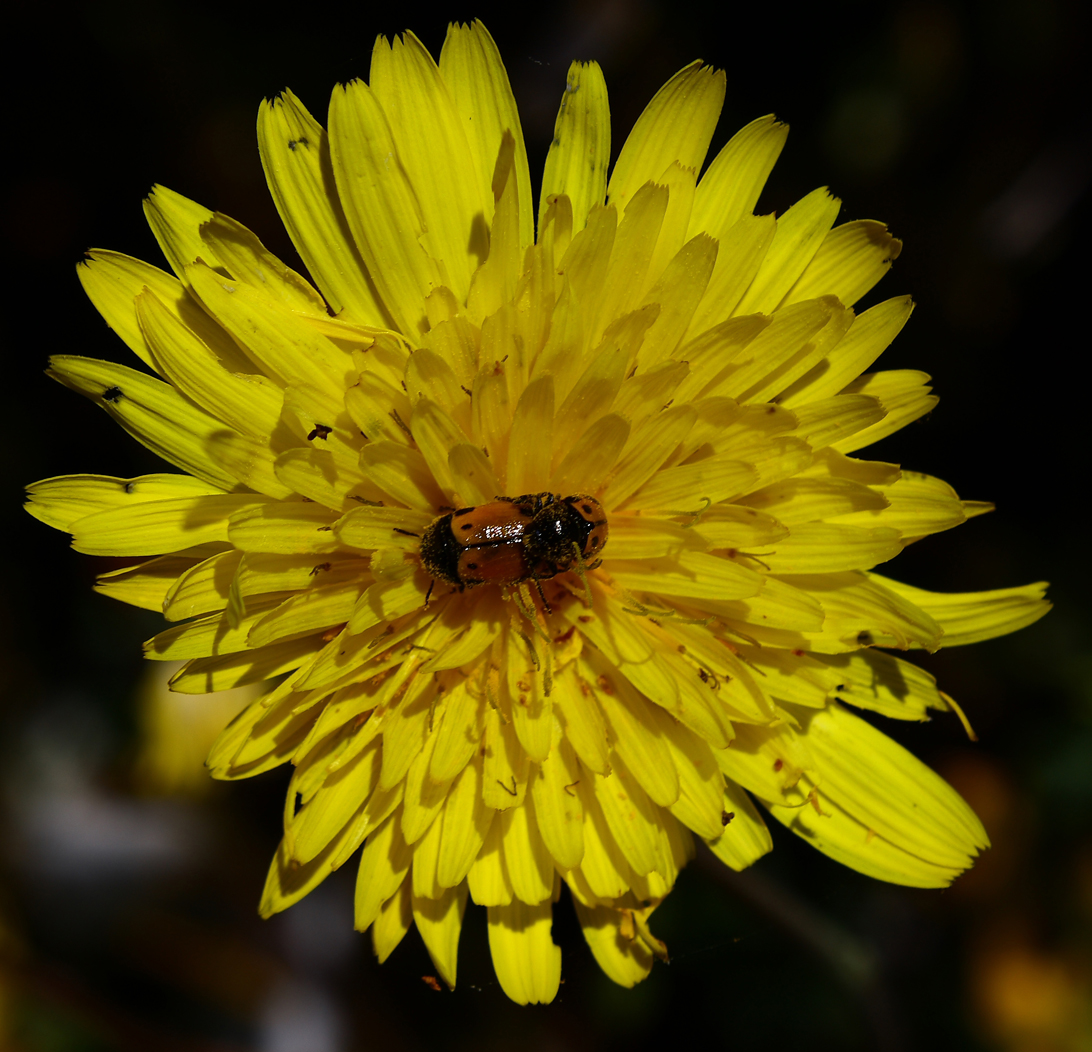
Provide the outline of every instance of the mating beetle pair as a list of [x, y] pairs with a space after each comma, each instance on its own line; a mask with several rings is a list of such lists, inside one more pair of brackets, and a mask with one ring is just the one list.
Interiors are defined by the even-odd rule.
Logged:
[[545, 580], [577, 567], [583, 560], [587, 569], [600, 565], [598, 557], [606, 543], [609, 530], [605, 511], [596, 499], [587, 495], [560, 496], [547, 492], [512, 497], [497, 497], [494, 502], [456, 510], [436, 518], [425, 531], [420, 546], [421, 566], [433, 577], [462, 589], [486, 583], [508, 585]]

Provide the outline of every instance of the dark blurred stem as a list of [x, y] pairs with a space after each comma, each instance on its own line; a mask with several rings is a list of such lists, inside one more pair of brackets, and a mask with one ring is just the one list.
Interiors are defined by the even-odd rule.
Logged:
[[774, 922], [785, 932], [823, 961], [842, 984], [860, 1003], [871, 1028], [876, 1052], [909, 1052], [909, 1044], [883, 977], [879, 959], [874, 949], [817, 911], [793, 893], [774, 882], [751, 871], [737, 872], [729, 868], [702, 846], [695, 863], [711, 878]]

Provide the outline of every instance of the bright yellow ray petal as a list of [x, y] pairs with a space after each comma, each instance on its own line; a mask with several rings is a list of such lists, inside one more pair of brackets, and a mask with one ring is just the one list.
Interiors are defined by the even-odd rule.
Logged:
[[786, 295], [812, 260], [831, 227], [841, 206], [840, 199], [831, 196], [826, 187], [820, 187], [797, 202], [778, 218], [776, 233], [752, 283], [736, 310], [739, 315], [759, 311], [767, 313], [781, 305]]
[[[494, 166], [504, 131], [511, 132], [515, 145], [515, 169], [519, 188], [520, 218], [520, 245], [525, 248], [534, 241], [534, 221], [529, 170], [518, 111], [507, 74], [493, 38], [481, 21], [475, 20], [469, 25], [450, 23], [439, 61], [440, 74], [450, 94], [476, 165], [474, 170], [483, 190], [483, 198], [488, 204]], [[485, 221], [490, 222], [493, 216], [487, 212]]]
[[707, 841], [712, 853], [732, 869], [743, 870], [773, 849], [773, 843], [765, 823], [751, 799], [743, 789], [730, 780], [724, 780], [721, 821], [722, 829], [718, 836]]
[[433, 58], [414, 34], [408, 31], [402, 37], [378, 38], [371, 55], [370, 90], [387, 119], [396, 157], [411, 188], [421, 219], [420, 245], [439, 263], [447, 277], [446, 283], [459, 300], [465, 300], [472, 272], [488, 253], [489, 185], [477, 173], [461, 116]]
[[654, 958], [652, 952], [641, 942], [631, 937], [627, 938], [622, 932], [623, 915], [619, 910], [606, 906], [587, 907], [575, 898], [574, 903], [585, 938], [597, 962], [610, 979], [627, 989], [646, 978], [651, 970]]
[[285, 228], [334, 313], [345, 319], [382, 327], [389, 325], [388, 317], [354, 241], [339, 197], [328, 190], [335, 183], [327, 133], [290, 90], [262, 103], [258, 118], [259, 147], [266, 179]]
[[700, 171], [719, 116], [725, 93], [725, 74], [698, 62], [690, 64], [669, 80], [652, 99], [632, 129], [614, 167], [607, 190], [608, 201], [623, 208], [647, 181], [657, 179], [673, 161], [682, 167]]
[[573, 232], [584, 229], [591, 209], [605, 202], [610, 151], [610, 126], [607, 90], [601, 69], [596, 62], [573, 62], [568, 71], [565, 91], [558, 113], [543, 175], [538, 218], [538, 224], [541, 232], [551, 196], [565, 194], [572, 204]]
[[892, 236], [885, 225], [871, 220], [856, 220], [832, 229], [826, 236], [808, 266], [784, 299], [782, 305], [798, 302], [818, 295], [833, 294], [845, 305], [852, 306], [882, 278], [901, 251], [902, 242]]
[[561, 949], [552, 942], [552, 904], [549, 900], [531, 906], [515, 898], [509, 905], [497, 905], [488, 907], [488, 927], [490, 951], [498, 979], [506, 995], [518, 1004], [550, 1003], [558, 993], [561, 971]]
[[360, 861], [356, 886], [354, 910], [355, 927], [359, 931], [365, 931], [377, 917], [382, 906], [400, 887], [410, 867], [412, 854], [401, 836], [399, 811], [395, 811], [377, 830], [368, 837]]
[[424, 222], [409, 179], [397, 156], [397, 151], [386, 113], [368, 85], [358, 80], [334, 89], [329, 114], [329, 130], [332, 165], [350, 231], [381, 300], [400, 331], [413, 335], [425, 330], [423, 299], [433, 287], [449, 283], [442, 268], [420, 243]]
[[732, 137], [709, 166], [698, 185], [690, 227], [691, 233], [703, 230], [721, 239], [731, 227], [753, 211], [767, 179], [782, 150], [789, 131], [788, 125], [778, 122], [771, 114], [752, 121]]
[[943, 631], [939, 644], [945, 646], [964, 645], [1010, 633], [1035, 622], [1049, 611], [1051, 604], [1043, 598], [1047, 587], [1045, 582], [1011, 588], [969, 593], [935, 593], [876, 575], [870, 575], [874, 580], [934, 618]]

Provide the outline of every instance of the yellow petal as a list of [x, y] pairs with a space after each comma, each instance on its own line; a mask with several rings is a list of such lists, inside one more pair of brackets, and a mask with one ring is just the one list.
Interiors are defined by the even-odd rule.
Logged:
[[823, 187], [807, 195], [788, 209], [777, 221], [776, 233], [752, 283], [736, 310], [737, 315], [758, 312], [769, 313], [778, 307], [815, 255], [828, 233], [842, 204]]
[[334, 426], [344, 414], [343, 391], [356, 379], [352, 369], [352, 359], [295, 313], [270, 303], [258, 291], [243, 282], [226, 279], [200, 262], [187, 268], [187, 276], [195, 292], [209, 311], [239, 343], [265, 374], [285, 385], [292, 384], [315, 393], [313, 408], [316, 423]]
[[209, 436], [225, 427], [219, 420], [187, 400], [173, 387], [127, 367], [97, 360], [64, 355], [51, 357], [48, 374], [99, 404], [131, 435], [162, 458], [191, 474], [229, 490], [237, 485], [236, 479], [209, 456], [205, 445]]
[[631, 436], [628, 446], [615, 468], [606, 490], [600, 499], [609, 512], [622, 505], [653, 477], [687, 434], [696, 419], [696, 410], [691, 406], [684, 405], [670, 408], [648, 420], [644, 426]]
[[[574, 749], [566, 737], [562, 737], [560, 725], [555, 722], [554, 741], [549, 754], [538, 766], [532, 765], [531, 791], [534, 805], [533, 820], [546, 850], [561, 868], [571, 868], [579, 865], [584, 853], [584, 812], [577, 785], [582, 777]], [[533, 900], [516, 889], [518, 894], [528, 903]], [[509, 869], [515, 888], [515, 876], [510, 862]]]
[[931, 388], [927, 385], [930, 378], [927, 374], [914, 370], [894, 370], [863, 375], [847, 386], [846, 391], [878, 398], [886, 411], [886, 416], [876, 423], [832, 444], [839, 452], [848, 453], [871, 444], [898, 430], [932, 410], [938, 402], [938, 398], [930, 394]]
[[520, 744], [532, 760], [543, 761], [549, 754], [554, 726], [552, 703], [545, 693], [542, 676], [538, 674], [538, 660], [530, 660], [528, 646], [531, 640], [520, 639], [510, 626], [507, 636], [507, 666], [502, 672], [501, 686], [505, 691], [513, 726]]
[[623, 208], [644, 184], [659, 177], [672, 162], [697, 171], [701, 169], [719, 116], [725, 93], [725, 75], [696, 61], [684, 68], [659, 89], [633, 127], [615, 164], [607, 190], [609, 202]]
[[[602, 286], [598, 290], [590, 333], [593, 339], [606, 332], [613, 321], [622, 318], [641, 304], [644, 292], [653, 279], [649, 270], [661, 232], [669, 200], [669, 192], [666, 186], [649, 182], [634, 192], [619, 222], [610, 260]], [[658, 304], [644, 315], [644, 328], [651, 325], [660, 311]]]
[[679, 797], [669, 805], [669, 810], [678, 820], [703, 837], [714, 837], [720, 834], [723, 790], [723, 779], [712, 750], [707, 743], [687, 728], [673, 720], [667, 713], [657, 707], [652, 707], [674, 766], [678, 773]]
[[488, 928], [490, 951], [498, 979], [506, 995], [517, 1004], [550, 1003], [556, 995], [559, 987], [561, 970], [561, 949], [552, 942], [552, 903], [548, 900], [531, 906], [516, 899], [507, 905], [496, 905], [488, 907]]
[[626, 860], [640, 876], [662, 868], [666, 865], [659, 835], [659, 810], [616, 756], [609, 776], [592, 775], [595, 795], [601, 807], [608, 826]]
[[[744, 294], [752, 283], [772, 243], [777, 227], [776, 219], [771, 215], [759, 217], [747, 215], [724, 231], [719, 240], [716, 262], [701, 300], [692, 317], [688, 330], [688, 337], [694, 339], [709, 330], [724, 323], [732, 316]], [[750, 315], [749, 320], [762, 320], [762, 315]], [[744, 319], [734, 319], [737, 325]]]
[[240, 494], [232, 496], [236, 503], [226, 537], [235, 547], [245, 552], [258, 552], [268, 554], [300, 555], [309, 554], [319, 555], [337, 550], [338, 543], [332, 527], [338, 515], [318, 504], [294, 502], [290, 503], [272, 502], [265, 499]]
[[507, 74], [495, 43], [482, 22], [476, 19], [468, 26], [454, 23], [449, 25], [439, 62], [440, 73], [453, 101], [476, 166], [476, 174], [488, 203], [494, 166], [504, 131], [511, 131], [515, 146], [514, 160], [520, 206], [520, 245], [525, 248], [534, 241], [534, 221], [529, 170], [518, 111]]
[[396, 811], [373, 833], [367, 838], [359, 865], [354, 904], [354, 918], [356, 930], [364, 931], [375, 921], [383, 904], [399, 890], [409, 869], [413, 854], [401, 836], [400, 813]]
[[[380, 785], [384, 788], [393, 787], [413, 770], [411, 781], [407, 788], [407, 799], [403, 816], [403, 830], [411, 844], [423, 833], [443, 802], [447, 783], [440, 789], [426, 776], [435, 740], [429, 733], [429, 717], [436, 694], [433, 686], [412, 677], [404, 665], [394, 678], [403, 694], [394, 713], [389, 716], [385, 724], [383, 737], [384, 751]], [[418, 816], [415, 810], [423, 807], [428, 813], [423, 819]]]
[[327, 133], [290, 90], [273, 99], [263, 100], [258, 117], [258, 142], [267, 183], [289, 236], [334, 313], [363, 324], [387, 327], [388, 318], [351, 234], [339, 197], [329, 192], [334, 180]]
[[1047, 583], [1043, 582], [1011, 588], [969, 593], [938, 593], [921, 589], [877, 575], [870, 575], [872, 579], [901, 598], [912, 603], [939, 624], [943, 632], [938, 643], [943, 646], [964, 645], [1007, 634], [1032, 624], [1048, 612], [1052, 605], [1044, 599]]
[[518, 740], [512, 722], [503, 722], [497, 708], [489, 707], [484, 714], [483, 761], [483, 800], [488, 806], [501, 810], [522, 805], [527, 787], [529, 761]]
[[464, 882], [459, 887], [446, 889], [441, 897], [435, 898], [412, 896], [413, 917], [434, 965], [445, 983], [453, 990], [456, 983], [458, 944], [467, 896], [467, 888]]
[[830, 573], [848, 570], [864, 570], [891, 559], [902, 550], [903, 544], [898, 530], [887, 527], [868, 528], [824, 523], [808, 523], [792, 526], [790, 536], [778, 542], [774, 551], [763, 554], [762, 559], [774, 574], [797, 574]]
[[577, 789], [583, 802], [586, 819], [583, 833], [585, 851], [578, 870], [569, 871], [570, 887], [579, 886], [582, 880], [593, 897], [610, 900], [620, 897], [639, 879], [627, 862], [608, 826], [594, 789], [590, 772], [585, 771]]
[[612, 412], [597, 420], [584, 432], [553, 473], [550, 484], [550, 491], [560, 493], [580, 493], [596, 487], [596, 483], [614, 466], [626, 442], [630, 430], [628, 422], [622, 417]]
[[66, 475], [43, 480], [26, 487], [29, 501], [25, 509], [36, 518], [57, 529], [68, 531], [78, 520], [101, 511], [168, 499], [181, 499], [222, 493], [221, 488], [187, 475], [159, 473], [128, 479], [99, 475]]
[[844, 337], [829, 351], [826, 359], [794, 384], [781, 398], [781, 404], [791, 408], [809, 402], [833, 396], [842, 390], [872, 364], [889, 345], [908, 320], [914, 305], [909, 295], [885, 301], [857, 316]]
[[551, 374], [534, 379], [522, 392], [514, 412], [508, 453], [507, 484], [509, 492], [516, 494], [541, 492], [547, 486], [553, 444], [552, 435], [554, 412], [554, 383]]
[[623, 912], [608, 906], [586, 906], [574, 897], [574, 904], [586, 940], [598, 964], [610, 979], [623, 987], [630, 988], [647, 977], [652, 967], [654, 956], [642, 941], [632, 938], [626, 938], [622, 933]]
[[838, 698], [860, 708], [866, 708], [892, 718], [926, 720], [930, 710], [946, 711], [950, 707], [937, 688], [934, 677], [917, 666], [878, 650], [867, 650], [855, 654], [833, 655], [816, 655], [815, 659], [830, 667], [837, 681], [833, 686]]
[[902, 243], [888, 232], [886, 225], [872, 220], [858, 220], [844, 224], [829, 231], [805, 270], [783, 301], [784, 305], [827, 294], [834, 295], [846, 306], [852, 306], [884, 276], [901, 251]]
[[372, 926], [373, 947], [379, 962], [383, 963], [390, 955], [413, 925], [415, 917], [412, 900], [411, 882], [405, 879], [393, 896], [384, 903]]
[[726, 780], [724, 784], [721, 821], [723, 829], [718, 836], [707, 841], [712, 853], [732, 869], [740, 871], [746, 868], [773, 849], [773, 842], [765, 823], [747, 793], [732, 781]]
[[226, 614], [217, 613], [162, 632], [144, 643], [145, 656], [152, 660], [179, 660], [223, 654], [233, 654], [248, 649], [247, 637], [251, 629], [280, 601], [277, 596], [260, 603], [253, 603], [247, 616], [234, 625]]
[[370, 79], [371, 91], [387, 118], [396, 156], [412, 189], [423, 227], [420, 244], [445, 270], [448, 285], [459, 300], [465, 300], [472, 272], [489, 252], [485, 223], [491, 218], [489, 184], [481, 175], [492, 176], [492, 167], [480, 174], [464, 131], [466, 121], [458, 113], [452, 97], [432, 57], [413, 33], [407, 31], [402, 37], [395, 36], [390, 43], [380, 36], [372, 52]]
[[281, 640], [344, 624], [348, 619], [363, 590], [367, 587], [367, 580], [350, 570], [346, 580], [338, 580], [336, 576], [327, 575], [319, 584], [302, 593], [287, 600], [252, 627], [248, 639], [249, 645], [259, 647]]
[[231, 515], [260, 509], [266, 499], [254, 494], [221, 494], [151, 501], [131, 506], [108, 509], [79, 519], [72, 527], [74, 548], [87, 554], [110, 555], [133, 555], [178, 552], [195, 545], [229, 540]]
[[[205, 207], [162, 185], [155, 185], [144, 202], [144, 213], [151, 229], [164, 255], [179, 278], [186, 282], [185, 268], [208, 251], [199, 234], [201, 225], [213, 217], [213, 213]], [[219, 261], [207, 258], [207, 264], [215, 267]]]
[[901, 746], [838, 704], [804, 716], [803, 727], [817, 771], [816, 779], [822, 800], [830, 800], [888, 841], [917, 856], [936, 865], [966, 868], [978, 851], [989, 844], [984, 828], [966, 803], [943, 779]]
[[[381, 491], [371, 483], [355, 464], [346, 464], [345, 459], [333, 450], [309, 448], [293, 448], [279, 454], [272, 465], [276, 479], [292, 493], [297, 493], [332, 510], [343, 512], [358, 509], [360, 502], [375, 501], [381, 496]], [[384, 543], [366, 547], [393, 547], [412, 539], [388, 530], [388, 538]]]
[[200, 235], [204, 246], [231, 277], [252, 286], [271, 302], [278, 303], [293, 311], [322, 317], [326, 317], [326, 305], [322, 298], [306, 279], [290, 268], [265, 248], [255, 234], [240, 223], [218, 212], [200, 226]]
[[964, 506], [951, 486], [941, 480], [919, 472], [904, 471], [898, 480], [878, 490], [887, 501], [886, 507], [862, 510], [842, 514], [831, 520], [843, 524], [863, 526], [880, 526], [895, 529], [907, 540], [915, 539], [957, 526], [968, 519]]
[[611, 559], [607, 565], [613, 580], [629, 589], [639, 592], [720, 600], [740, 599], [758, 594], [764, 584], [762, 576], [730, 559], [708, 553], [686, 550], [673, 559], [624, 561]]
[[461, 773], [479, 747], [482, 733], [481, 722], [481, 701], [469, 692], [465, 684], [458, 684], [447, 694], [442, 713], [435, 721], [435, 741], [429, 772], [431, 779], [436, 782], [449, 781]]
[[430, 256], [419, 240], [424, 233], [424, 220], [415, 199], [413, 185], [401, 164], [389, 162], [398, 155], [389, 121], [377, 97], [363, 81], [356, 80], [334, 89], [329, 112], [329, 133], [332, 164], [348, 226], [381, 301], [401, 332], [414, 335], [426, 329], [423, 301], [432, 287], [449, 284], [442, 267]]
[[852, 314], [842, 308], [833, 297], [824, 297], [779, 310], [771, 324], [748, 345], [745, 353], [739, 356], [739, 368], [714, 387], [715, 393], [730, 396], [742, 402], [765, 402], [789, 387], [829, 353], [830, 348], [840, 341], [852, 321]]
[[573, 231], [583, 230], [592, 207], [605, 202], [610, 154], [610, 123], [606, 85], [599, 64], [572, 62], [568, 71], [565, 91], [558, 113], [543, 175], [539, 212], [539, 228], [543, 228], [545, 215], [551, 195], [566, 194], [572, 203]]
[[282, 499], [295, 496], [294, 490], [279, 479], [275, 471], [276, 455], [271, 447], [269, 437], [257, 438], [223, 429], [210, 435], [207, 440], [207, 451], [210, 459], [225, 470], [243, 486], [271, 497]]
[[512, 901], [513, 893], [504, 862], [503, 843], [504, 824], [499, 815], [494, 817], [478, 855], [467, 874], [467, 881], [470, 894], [476, 904], [484, 906], [506, 905]]
[[681, 788], [672, 753], [661, 731], [661, 723], [651, 711], [654, 707], [622, 677], [608, 675], [609, 666], [606, 662], [590, 660], [587, 666], [588, 683], [595, 688], [595, 696], [606, 720], [608, 734], [615, 750], [635, 779], [655, 803], [668, 808], [677, 801]]
[[305, 864], [315, 858], [350, 820], [374, 789], [379, 777], [380, 750], [378, 741], [373, 740], [370, 746], [359, 754], [355, 760], [341, 767], [325, 778], [322, 786], [296, 816], [288, 831], [292, 857]]
[[367, 444], [361, 452], [360, 463], [362, 469], [373, 483], [397, 501], [419, 511], [432, 512], [444, 504], [445, 499], [442, 491], [435, 481], [422, 454], [416, 449], [390, 441], [375, 441]]
[[785, 723], [776, 726], [764, 727], [740, 724], [736, 726], [737, 736], [728, 748], [714, 751], [717, 762], [726, 778], [726, 783], [735, 783], [754, 793], [767, 804], [773, 802], [802, 807], [808, 797], [800, 788], [800, 780], [804, 771], [814, 767], [805, 739]]
[[565, 674], [555, 679], [553, 697], [556, 711], [564, 733], [564, 737], [586, 767], [604, 775], [609, 769], [609, 750], [604, 719], [591, 688], [575, 674]]
[[824, 854], [866, 875], [889, 882], [913, 887], [934, 888], [946, 887], [966, 867], [942, 865], [921, 859], [886, 840], [820, 794], [817, 800], [821, 813], [809, 804], [792, 807], [766, 804], [772, 816]]
[[257, 437], [268, 437], [278, 425], [283, 397], [281, 389], [265, 377], [250, 371], [243, 373], [231, 371], [210, 346], [154, 293], [147, 289], [136, 296], [136, 312], [141, 331], [170, 381], [193, 401], [236, 430]]
[[482, 770], [480, 760], [464, 767], [450, 788], [444, 808], [436, 870], [436, 881], [442, 887], [453, 887], [461, 883], [477, 857], [496, 815], [494, 810], [485, 806], [482, 799]]
[[[297, 669], [315, 655], [320, 645], [320, 637], [309, 637], [304, 639], [274, 644], [264, 648], [248, 650], [238, 654], [191, 660], [170, 682], [171, 690], [183, 693], [207, 693], [261, 681]], [[301, 739], [285, 741], [273, 766], [285, 762]]]
[[157, 268], [121, 253], [91, 248], [86, 262], [77, 267], [77, 273], [88, 296], [110, 326], [132, 350], [156, 371], [166, 370], [158, 352], [149, 344], [147, 336], [137, 318], [136, 302], [144, 290], [167, 308], [179, 324], [190, 331], [233, 371], [251, 372], [252, 366], [223, 330], [203, 311], [181, 282]]
[[780, 123], [770, 114], [751, 122], [735, 134], [724, 146], [710, 165], [698, 185], [690, 227], [692, 233], [703, 229], [719, 239], [736, 223], [752, 213], [767, 179], [782, 150], [789, 131], [788, 125]]
[[[641, 351], [642, 362], [647, 366], [674, 354], [691, 324], [713, 274], [718, 253], [717, 242], [703, 234], [699, 234], [682, 246], [666, 266], [645, 297], [645, 304], [657, 304], [661, 308], [644, 341]], [[650, 275], [657, 275], [658, 261], [654, 256], [649, 268]], [[664, 223], [665, 228], [672, 215], [670, 207]], [[661, 229], [660, 242], [664, 240], [665, 230]]]
[[141, 608], [162, 612], [171, 589], [177, 579], [201, 560], [216, 545], [192, 547], [177, 555], [165, 556], [101, 575], [96, 580], [95, 591]]
[[730, 725], [695, 690], [689, 678], [684, 679], [676, 675], [667, 653], [659, 653], [646, 636], [635, 626], [631, 616], [619, 606], [601, 601], [596, 605], [597, 615], [576, 613], [580, 608], [569, 607], [564, 613], [572, 618], [578, 629], [628, 680], [650, 700], [664, 708], [714, 746], [724, 746], [731, 737]]
[[505, 867], [514, 896], [524, 903], [532, 904], [551, 901], [555, 878], [553, 858], [544, 841], [535, 820], [533, 807], [526, 803], [522, 806], [511, 808], [500, 814], [497, 820], [502, 823], [502, 839]]
[[266, 919], [296, 903], [317, 887], [332, 871], [332, 857], [335, 845], [331, 844], [326, 850], [307, 865], [300, 865], [289, 857], [282, 842], [276, 853], [269, 869], [259, 908], [260, 915]]

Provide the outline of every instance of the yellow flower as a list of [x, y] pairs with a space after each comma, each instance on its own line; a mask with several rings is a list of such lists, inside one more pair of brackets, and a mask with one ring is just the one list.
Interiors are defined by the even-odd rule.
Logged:
[[[486, 907], [491, 950], [501, 987], [516, 1002], [551, 1001], [559, 986], [561, 950], [551, 942], [552, 907], [566, 883], [591, 949], [611, 979], [632, 986], [665, 951], [648, 922], [701, 836], [728, 866], [745, 868], [773, 846], [758, 807], [835, 859], [882, 880], [924, 887], [946, 886], [988, 842], [980, 822], [949, 785], [851, 709], [916, 721], [956, 706], [924, 671], [887, 651], [964, 644], [1015, 630], [1045, 613], [1042, 585], [955, 596], [922, 591], [871, 572], [907, 544], [985, 511], [936, 478], [849, 456], [933, 408], [927, 376], [911, 370], [865, 373], [909, 318], [911, 300], [895, 297], [855, 317], [852, 305], [883, 276], [901, 245], [873, 220], [833, 225], [840, 203], [820, 188], [778, 217], [751, 214], [788, 131], [769, 116], [740, 130], [698, 179], [723, 100], [724, 76], [696, 62], [669, 80], [641, 115], [608, 179], [609, 123], [605, 83], [595, 63], [571, 66], [535, 216], [518, 112], [494, 42], [480, 24], [450, 28], [438, 65], [414, 36], [376, 42], [370, 77], [335, 89], [326, 131], [290, 92], [262, 107], [257, 127], [269, 188], [315, 285], [272, 256], [249, 230], [160, 186], [145, 203], [149, 221], [177, 278], [118, 253], [95, 250], [79, 273], [95, 307], [152, 372], [68, 356], [53, 358], [52, 375], [100, 404], [133, 435], [184, 472], [124, 480], [81, 474], [33, 485], [31, 513], [72, 534], [79, 552], [152, 558], [101, 578], [100, 591], [186, 622], [148, 641], [151, 659], [188, 661], [172, 688], [191, 694], [278, 680], [223, 731], [208, 759], [215, 776], [233, 780], [293, 762], [284, 833], [260, 906], [266, 916], [292, 905], [361, 848], [355, 920], [385, 959], [415, 922], [439, 973], [452, 987], [466, 896]], [[566, 543], [544, 555], [531, 542], [535, 494], [554, 520]], [[600, 552], [577, 521], [590, 496], [609, 520]], [[446, 512], [487, 505], [459, 519], [480, 545], [464, 553]], [[422, 566], [422, 539], [442, 547], [447, 563]]]

